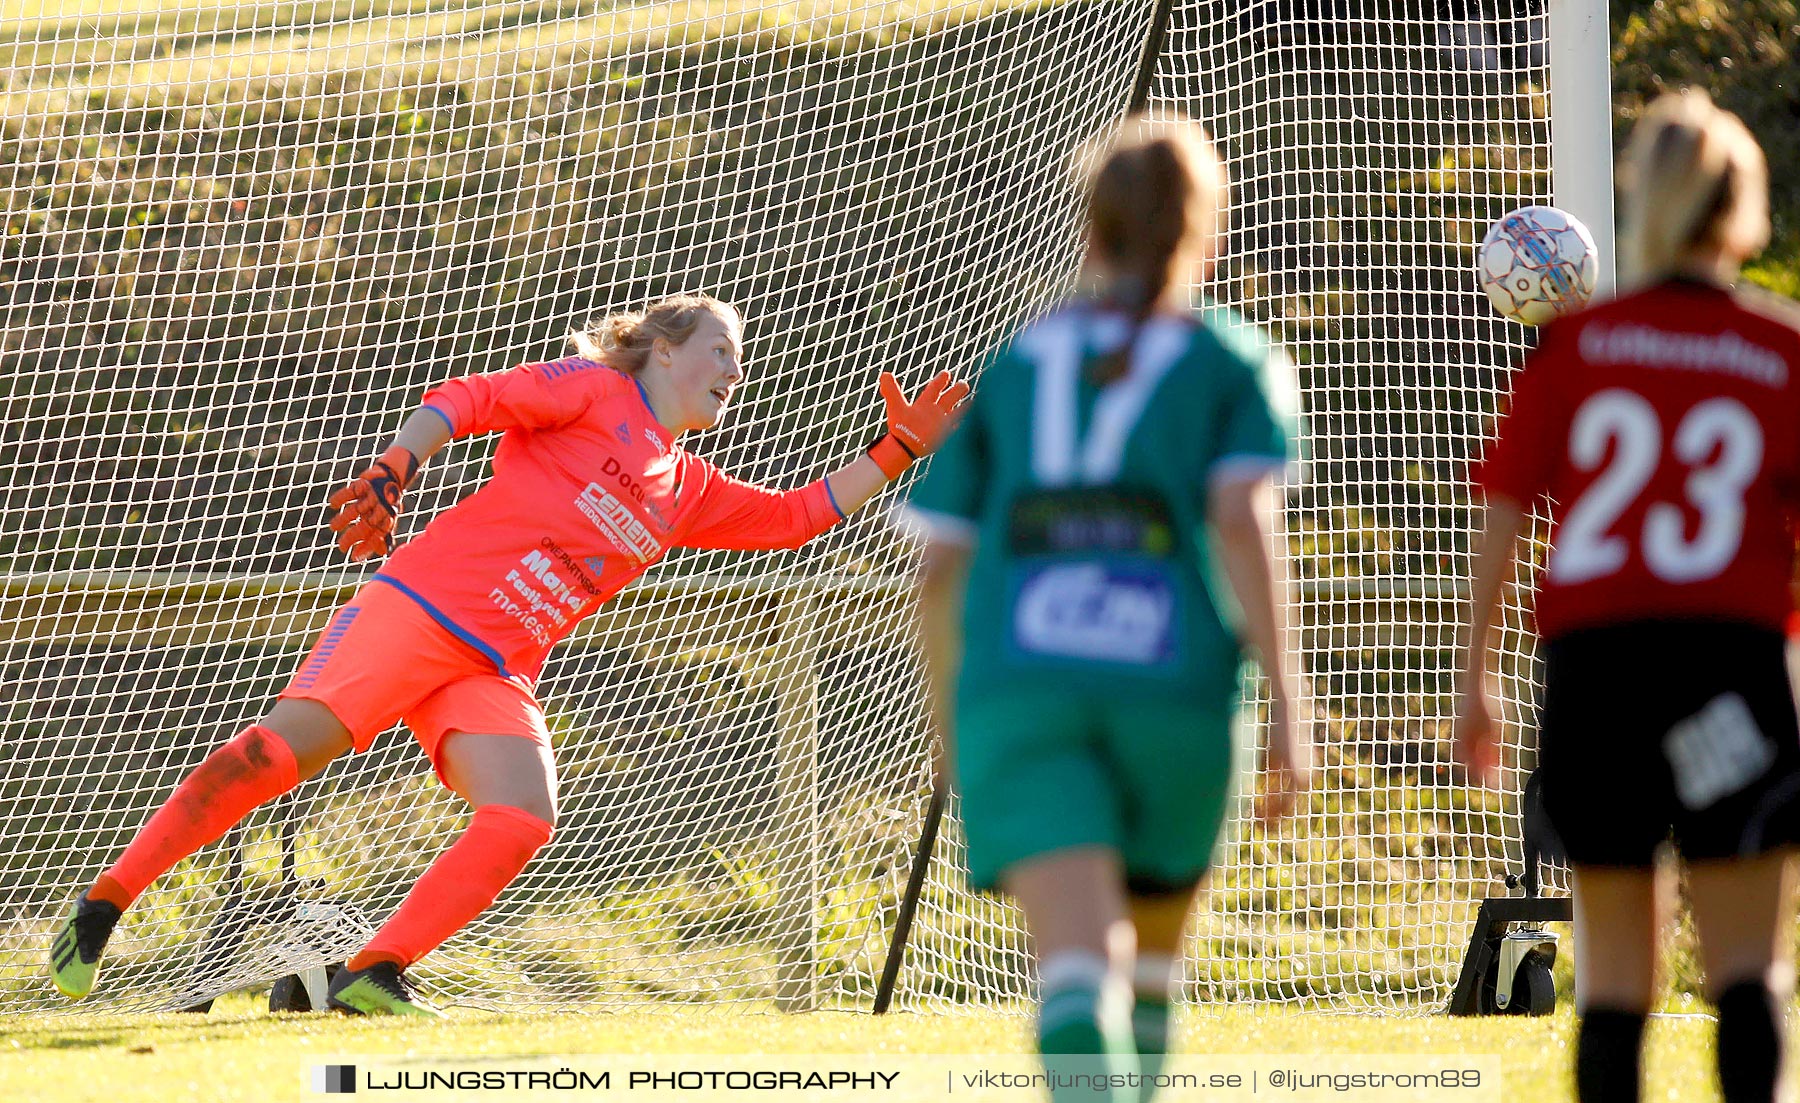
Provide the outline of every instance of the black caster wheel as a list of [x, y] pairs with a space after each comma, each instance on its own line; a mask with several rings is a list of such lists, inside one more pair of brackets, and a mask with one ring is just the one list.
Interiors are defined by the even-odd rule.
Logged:
[[1557, 995], [1553, 978], [1549, 965], [1536, 955], [1528, 955], [1520, 964], [1515, 976], [1511, 1005], [1508, 1010], [1512, 1014], [1539, 1016], [1549, 1015], [1555, 1010]]
[[313, 1010], [310, 998], [300, 977], [294, 974], [289, 974], [276, 980], [270, 991], [268, 1004], [270, 1012], [308, 1012]]
[[[269, 1011], [275, 1012], [301, 1013], [326, 1009], [314, 1007], [304, 982], [298, 974], [288, 974], [276, 980], [271, 988], [269, 998]], [[325, 967], [327, 985], [341, 967], [336, 963]]]
[[1499, 1006], [1497, 994], [1497, 970], [1490, 969], [1483, 981], [1480, 997], [1480, 1013], [1486, 1015], [1548, 1015], [1554, 1011], [1557, 995], [1550, 967], [1543, 957], [1534, 953], [1523, 956], [1515, 972], [1509, 1005], [1504, 1008]]

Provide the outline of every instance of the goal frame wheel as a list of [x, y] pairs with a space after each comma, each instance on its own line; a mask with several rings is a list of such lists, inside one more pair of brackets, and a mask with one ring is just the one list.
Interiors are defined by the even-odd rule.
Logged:
[[313, 967], [277, 978], [271, 987], [268, 1002], [270, 1013], [302, 1013], [327, 1010], [329, 983], [343, 966], [340, 962], [327, 965]]
[[[1528, 965], [1537, 965], [1547, 973], [1554, 960], [1558, 937], [1537, 925], [1546, 922], [1572, 922], [1573, 911], [1571, 898], [1491, 898], [1483, 901], [1455, 990], [1445, 1011], [1453, 1017], [1511, 1013], [1515, 992], [1536, 1002], [1537, 993], [1518, 981]], [[1554, 984], [1550, 990], [1554, 1000]]]
[[1549, 1015], [1554, 1011], [1558, 996], [1550, 963], [1534, 952], [1530, 952], [1524, 957], [1515, 973], [1508, 1013], [1535, 1017]]
[[289, 974], [276, 979], [271, 987], [268, 999], [268, 1008], [271, 1013], [301, 1013], [313, 1011], [313, 1005], [305, 985], [300, 976], [296, 974]]

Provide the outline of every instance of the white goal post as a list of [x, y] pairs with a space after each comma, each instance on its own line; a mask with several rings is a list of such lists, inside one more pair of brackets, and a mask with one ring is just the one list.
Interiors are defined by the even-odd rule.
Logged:
[[[1122, 117], [1157, 8], [1147, 0], [708, 0], [631, 4], [440, 0], [0, 0], [0, 187], [6, 194], [0, 265], [0, 677], [0, 1014], [60, 1009], [43, 966], [51, 926], [188, 769], [267, 706], [330, 611], [368, 575], [331, 551], [321, 501], [373, 455], [431, 382], [557, 354], [563, 333], [589, 313], [703, 289], [744, 309], [751, 376], [730, 423], [687, 443], [742, 477], [795, 486], [865, 444], [876, 424], [875, 373], [967, 369], [987, 345], [1067, 291], [1079, 256], [1069, 154]], [[1192, 114], [1217, 135], [1234, 179], [1230, 241], [1210, 293], [1272, 328], [1302, 371], [1309, 476], [1289, 493], [1286, 536], [1324, 748], [1319, 784], [1301, 816], [1269, 831], [1236, 822], [1191, 939], [1189, 994], [1195, 1001], [1293, 1001], [1347, 1009], [1432, 1010], [1448, 996], [1476, 904], [1518, 865], [1517, 795], [1533, 754], [1515, 732], [1499, 791], [1463, 787], [1448, 764], [1451, 673], [1469, 563], [1466, 472], [1528, 335], [1491, 313], [1473, 279], [1472, 250], [1489, 221], [1519, 203], [1557, 200], [1611, 242], [1604, 5], [1589, 0], [1266, 0], [1174, 0], [1147, 87], [1150, 110]], [[904, 487], [796, 554], [676, 553], [609, 606], [551, 661], [542, 684], [562, 778], [558, 834], [493, 908], [414, 970], [437, 999], [484, 1008], [609, 1007], [634, 1001], [735, 1002], [795, 1009], [869, 1006], [928, 799], [930, 751], [906, 609], [915, 550], [885, 520]], [[118, 929], [91, 1009], [179, 1008], [345, 957], [466, 821], [402, 730], [253, 816], [150, 889]], [[967, 892], [953, 800], [896, 988], [899, 1007], [1014, 1006], [1033, 990], [1027, 944], [1008, 905]], [[480, 483], [490, 443], [447, 449], [410, 503], [406, 534]], [[1507, 694], [1528, 709], [1534, 682], [1528, 623], [1515, 600], [1502, 636]]]
[[1551, 140], [1554, 202], [1586, 224], [1595, 238], [1601, 271], [1595, 293], [1603, 296], [1612, 293], [1617, 281], [1616, 229], [1614, 208], [1610, 36], [1607, 5], [1587, 0], [1548, 0], [1551, 85], [1562, 93], [1551, 98]]

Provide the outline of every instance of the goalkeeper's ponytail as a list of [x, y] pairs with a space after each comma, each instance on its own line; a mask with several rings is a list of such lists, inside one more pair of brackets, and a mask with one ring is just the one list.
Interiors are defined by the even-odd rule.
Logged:
[[604, 363], [621, 372], [634, 375], [643, 368], [658, 338], [679, 346], [691, 337], [703, 317], [710, 315], [734, 328], [741, 328], [741, 318], [733, 306], [705, 294], [687, 293], [664, 298], [641, 311], [616, 313], [597, 316], [569, 338], [578, 356]]
[[1127, 373], [1141, 326], [1162, 306], [1171, 289], [1184, 285], [1191, 266], [1210, 265], [1223, 224], [1227, 190], [1225, 170], [1207, 132], [1197, 124], [1180, 118], [1153, 124], [1143, 117], [1133, 117], [1088, 179], [1086, 191], [1088, 247], [1101, 305], [1124, 314], [1130, 323], [1126, 341], [1089, 365], [1090, 378], [1104, 386]]
[[1660, 281], [1681, 268], [1693, 250], [1715, 248], [1738, 264], [1761, 250], [1770, 236], [1767, 165], [1761, 148], [1738, 117], [1715, 106], [1704, 91], [1691, 90], [1663, 95], [1650, 106], [1634, 130], [1621, 162], [1623, 277], [1628, 284], [1641, 285]]

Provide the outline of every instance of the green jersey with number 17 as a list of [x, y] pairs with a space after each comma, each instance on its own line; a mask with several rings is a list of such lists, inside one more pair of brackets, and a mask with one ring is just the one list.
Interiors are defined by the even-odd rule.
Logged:
[[1214, 596], [1206, 519], [1208, 488], [1218, 479], [1259, 475], [1285, 466], [1292, 456], [1297, 406], [1292, 365], [1262, 332], [1225, 308], [1208, 306], [1188, 316], [1156, 315], [1137, 332], [1128, 371], [1104, 387], [1093, 384], [1088, 366], [1129, 338], [1124, 317], [1075, 303], [1029, 325], [988, 359], [961, 427], [933, 457], [907, 503], [904, 519], [938, 539], [974, 545], [964, 618], [963, 693], [1029, 683], [1207, 698], [1234, 690], [1241, 652]]

